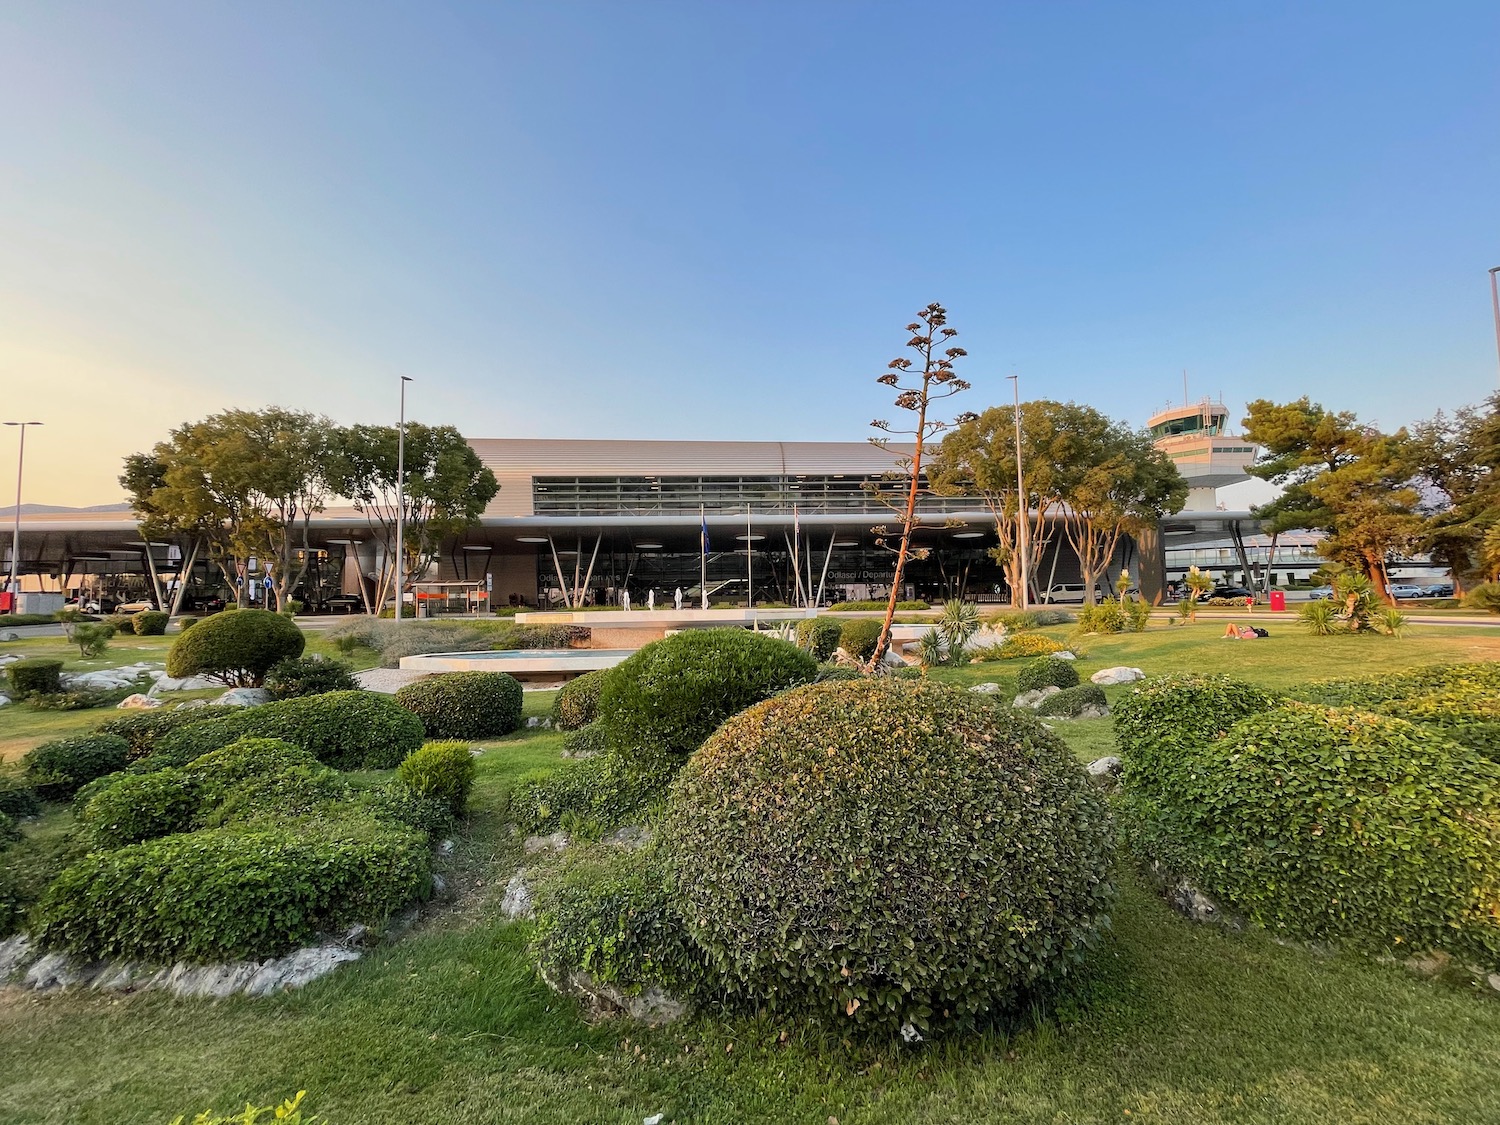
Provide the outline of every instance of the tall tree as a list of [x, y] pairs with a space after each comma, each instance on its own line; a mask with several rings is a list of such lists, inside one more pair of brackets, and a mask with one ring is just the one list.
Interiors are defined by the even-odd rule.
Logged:
[[1079, 408], [1071, 458], [1064, 463], [1061, 484], [1067, 512], [1063, 520], [1064, 531], [1079, 560], [1086, 605], [1096, 604], [1098, 579], [1107, 569], [1124, 535], [1155, 524], [1163, 517], [1182, 508], [1189, 487], [1172, 461], [1153, 444], [1149, 434], [1113, 422], [1089, 408]]
[[[1021, 404], [1021, 453], [1024, 466], [1024, 504], [1017, 493], [1014, 407], [992, 407], [956, 426], [942, 441], [932, 459], [929, 475], [934, 492], [943, 495], [978, 495], [995, 520], [998, 545], [990, 553], [1007, 577], [1013, 604], [1019, 606], [1023, 583], [1033, 583], [1056, 524], [1051, 517], [1062, 507], [1062, 470], [1066, 462], [1070, 414], [1081, 408], [1048, 400], [1037, 400]], [[1028, 574], [1022, 575], [1019, 547], [1022, 518], [1027, 519]]]
[[[117, 480], [130, 498], [141, 536], [145, 544], [144, 556], [158, 607], [174, 615], [179, 612], [200, 550], [208, 536], [202, 516], [164, 509], [156, 502], [155, 495], [165, 484], [166, 462], [153, 452], [133, 454], [126, 458], [124, 471]], [[173, 584], [168, 589], [157, 569], [151, 543], [159, 539], [175, 540], [181, 559]]]
[[1415, 486], [1418, 466], [1412, 442], [1405, 430], [1386, 436], [1348, 412], [1332, 412], [1304, 397], [1286, 405], [1258, 399], [1250, 404], [1243, 424], [1246, 437], [1263, 447], [1262, 455], [1248, 470], [1254, 475], [1284, 486], [1282, 496], [1255, 511], [1274, 533], [1299, 527], [1326, 533], [1319, 549], [1325, 557], [1355, 568], [1368, 577], [1389, 602], [1387, 563], [1394, 554], [1416, 548], [1425, 525], [1419, 510], [1422, 497]]
[[[915, 415], [911, 429], [894, 428], [888, 421], [877, 419], [871, 425], [885, 434], [912, 438], [912, 452], [898, 455], [896, 477], [903, 483], [895, 495], [881, 488], [875, 494], [889, 503], [901, 518], [893, 577], [882, 630], [869, 663], [871, 671], [879, 667], [889, 647], [892, 626], [907, 560], [925, 556], [925, 551], [912, 548], [912, 532], [918, 524], [917, 502], [924, 486], [923, 460], [928, 439], [952, 426], [970, 421], [974, 415], [964, 414], [951, 423], [931, 416], [936, 403], [971, 387], [954, 372], [954, 361], [967, 355], [965, 349], [950, 344], [958, 332], [947, 325], [946, 309], [934, 302], [917, 314], [917, 319], [905, 327], [911, 335], [905, 346], [917, 353], [919, 364], [907, 357], [896, 357], [876, 382], [898, 390], [894, 405]], [[884, 526], [875, 528], [878, 545], [889, 546], [889, 533]], [[877, 447], [891, 451], [891, 436], [870, 438]]]
[[1455, 580], [1455, 592], [1462, 595], [1465, 581], [1485, 573], [1485, 538], [1500, 519], [1500, 394], [1491, 396], [1484, 407], [1462, 407], [1451, 416], [1439, 411], [1434, 418], [1415, 424], [1411, 430], [1412, 448], [1420, 487], [1425, 524], [1420, 545], [1436, 561], [1450, 568]]
[[[359, 425], [338, 432], [328, 467], [332, 491], [347, 498], [363, 513], [376, 543], [382, 548], [373, 601], [360, 583], [372, 613], [394, 592], [401, 597], [413, 575], [423, 574], [437, 556], [444, 541], [471, 529], [500, 488], [496, 479], [455, 427], [410, 423], [406, 425], [404, 506], [398, 492], [398, 431], [396, 427]], [[404, 509], [404, 562], [399, 578], [395, 564], [397, 519]]]

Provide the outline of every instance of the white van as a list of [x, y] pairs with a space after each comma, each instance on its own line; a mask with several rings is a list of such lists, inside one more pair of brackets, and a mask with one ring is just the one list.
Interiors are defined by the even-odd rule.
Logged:
[[[1046, 604], [1084, 604], [1086, 586], [1082, 583], [1068, 584], [1055, 584], [1041, 595], [1041, 601]], [[1102, 593], [1096, 584], [1096, 600], [1102, 600]]]

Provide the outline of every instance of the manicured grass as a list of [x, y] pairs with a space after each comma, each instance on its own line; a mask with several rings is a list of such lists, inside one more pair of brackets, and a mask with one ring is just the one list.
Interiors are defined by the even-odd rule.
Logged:
[[[296, 994], [262, 1001], [193, 1002], [147, 994], [126, 998], [0, 991], [0, 1068], [6, 1096], [0, 1120], [21, 1125], [169, 1121], [178, 1114], [277, 1100], [306, 1087], [306, 1106], [334, 1123], [603, 1122], [633, 1125], [658, 1112], [675, 1123], [807, 1122], [874, 1123], [1163, 1121], [1193, 1125], [1496, 1121], [1493, 1077], [1500, 1064], [1500, 999], [1418, 979], [1396, 967], [1280, 945], [1259, 932], [1237, 935], [1191, 924], [1174, 914], [1126, 872], [1111, 934], [1068, 990], [1006, 1029], [913, 1047], [853, 1042], [797, 1025], [702, 1016], [685, 1027], [652, 1032], [624, 1022], [593, 1027], [537, 980], [526, 952], [527, 925], [502, 923], [495, 908], [509, 875], [522, 862], [520, 842], [505, 825], [505, 798], [518, 775], [557, 763], [564, 739], [556, 732], [525, 731], [484, 745], [467, 826], [442, 868], [452, 896], [404, 938]], [[1368, 674], [1405, 664], [1500, 657], [1500, 635], [1420, 628], [1409, 638], [1311, 638], [1284, 628], [1266, 642], [1218, 641], [1219, 624], [1083, 641], [1082, 675], [1114, 663], [1154, 672], [1193, 668], [1234, 673], [1277, 687], [1320, 676]], [[1053, 724], [1082, 758], [1113, 749], [1107, 719]], [[990, 679], [1011, 689], [1018, 661], [941, 671], [941, 678], [965, 685]], [[526, 693], [526, 714], [546, 715], [551, 693]]]

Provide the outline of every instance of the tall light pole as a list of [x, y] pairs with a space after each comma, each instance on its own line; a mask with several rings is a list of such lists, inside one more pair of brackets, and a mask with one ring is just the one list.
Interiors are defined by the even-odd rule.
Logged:
[[404, 511], [405, 507], [404, 484], [405, 392], [407, 383], [413, 380], [403, 375], [400, 379], [400, 406], [398, 436], [398, 471], [397, 475], [398, 501], [395, 570], [396, 603], [394, 619], [399, 625], [403, 615], [404, 539]]
[[1018, 495], [1018, 539], [1020, 559], [1020, 574], [1021, 580], [1019, 609], [1026, 610], [1029, 604], [1029, 508], [1024, 487], [1021, 445], [1021, 428], [1018, 375], [1011, 375], [1006, 378], [1013, 383], [1014, 399], [1013, 419], [1014, 423], [1017, 491]]
[[1497, 358], [1500, 358], [1500, 286], [1497, 286], [1497, 275], [1500, 275], [1500, 266], [1492, 268], [1488, 271], [1491, 285], [1492, 297], [1492, 305], [1496, 334]]
[[44, 425], [39, 421], [5, 421], [3, 425], [19, 427], [20, 435], [13, 534], [12, 555], [8, 589], [12, 595], [12, 613], [19, 613], [19, 568], [22, 478], [24, 467], [24, 447], [26, 427]]

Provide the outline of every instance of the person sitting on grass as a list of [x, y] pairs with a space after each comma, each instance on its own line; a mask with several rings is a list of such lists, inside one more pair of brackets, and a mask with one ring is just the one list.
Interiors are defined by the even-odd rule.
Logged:
[[1226, 626], [1226, 631], [1222, 639], [1256, 639], [1263, 634], [1252, 626], [1239, 626], [1231, 623]]

